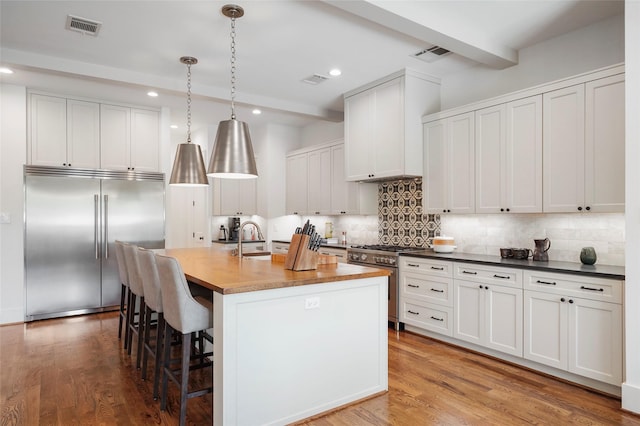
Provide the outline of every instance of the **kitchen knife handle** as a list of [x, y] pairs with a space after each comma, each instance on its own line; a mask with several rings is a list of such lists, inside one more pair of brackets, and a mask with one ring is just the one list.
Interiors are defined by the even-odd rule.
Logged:
[[109, 215], [108, 202], [108, 195], [106, 194], [102, 197], [104, 197], [104, 221], [103, 219], [104, 225], [104, 247], [105, 259], [109, 259], [108, 241], [109, 243], [108, 234], [108, 219]]
[[99, 260], [99, 252], [98, 233], [99, 213], [99, 209], [98, 205], [99, 201], [99, 195], [94, 193], [94, 242], [95, 258]]

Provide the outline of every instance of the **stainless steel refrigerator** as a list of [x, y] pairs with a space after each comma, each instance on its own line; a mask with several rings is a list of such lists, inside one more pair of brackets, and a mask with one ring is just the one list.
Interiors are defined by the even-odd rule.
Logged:
[[120, 240], [134, 243], [147, 248], [164, 248], [165, 198], [164, 174], [31, 166], [25, 166], [25, 277], [26, 307], [25, 321], [109, 310], [119, 305], [121, 288], [118, 276], [114, 242]]

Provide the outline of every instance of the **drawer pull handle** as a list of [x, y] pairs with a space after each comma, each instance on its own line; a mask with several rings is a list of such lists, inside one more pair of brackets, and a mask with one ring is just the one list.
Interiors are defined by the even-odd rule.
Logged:
[[419, 288], [419, 285], [409, 284], [407, 284], [408, 287], [415, 288]]
[[477, 275], [477, 272], [473, 272], [464, 270], [461, 272], [464, 274]]
[[443, 322], [445, 320], [442, 318], [436, 318], [438, 317], [431, 316], [430, 318], [434, 320], [435, 320]]
[[418, 312], [414, 312], [414, 311], [409, 310], [407, 311], [409, 314], [418, 315], [420, 314]]
[[434, 292], [443, 293], [444, 293], [444, 290], [440, 290], [432, 288], [430, 290]]
[[431, 266], [432, 271], [433, 270], [437, 270], [441, 271], [444, 270], [444, 267], [437, 267]]
[[584, 290], [596, 291], [600, 292], [604, 292], [604, 289], [602, 288], [592, 288], [583, 286], [579, 287]]
[[556, 285], [556, 282], [550, 282], [538, 280], [536, 282], [540, 284], [551, 285]]
[[420, 266], [419, 264], [415, 264], [407, 263], [407, 266], [412, 267], [414, 267], [419, 268]]
[[510, 277], [508, 276], [504, 276], [496, 274], [494, 274], [495, 279], [496, 278], [505, 279], [510, 279]]

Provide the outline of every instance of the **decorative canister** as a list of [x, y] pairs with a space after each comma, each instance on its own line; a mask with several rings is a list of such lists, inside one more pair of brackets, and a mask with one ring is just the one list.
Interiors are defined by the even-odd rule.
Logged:
[[588, 265], [592, 265], [596, 263], [597, 257], [595, 250], [593, 247], [583, 247], [580, 254], [580, 259], [583, 264]]

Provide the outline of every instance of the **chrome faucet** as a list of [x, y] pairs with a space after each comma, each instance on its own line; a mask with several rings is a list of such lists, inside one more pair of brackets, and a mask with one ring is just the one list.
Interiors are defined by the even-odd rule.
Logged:
[[254, 225], [257, 231], [259, 240], [264, 240], [264, 237], [262, 233], [261, 229], [257, 223], [249, 220], [242, 223], [239, 228], [238, 233], [238, 246], [236, 251], [238, 256], [242, 259], [242, 242], [243, 228], [247, 225]]

